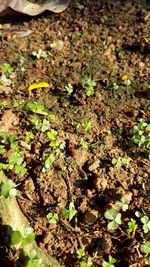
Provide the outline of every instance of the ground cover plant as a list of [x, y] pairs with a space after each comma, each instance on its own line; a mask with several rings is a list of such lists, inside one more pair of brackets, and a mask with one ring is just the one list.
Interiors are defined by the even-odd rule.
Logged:
[[[150, 183], [150, 97], [149, 72], [150, 66], [148, 55], [150, 50], [149, 43], [149, 31], [150, 27], [149, 6], [141, 1], [72, 1], [68, 9], [63, 13], [53, 15], [48, 13], [29, 19], [17, 20], [15, 27], [32, 29], [32, 34], [21, 39], [17, 38], [14, 31], [1, 37], [0, 42], [1, 47], [0, 78], [0, 173], [4, 172], [8, 179], [6, 183], [0, 180], [0, 206], [3, 199], [12, 201], [16, 198], [22, 212], [27, 219], [30, 227], [25, 227], [24, 232], [18, 229], [12, 230], [12, 234], [9, 239], [1, 222], [0, 241], [0, 261], [5, 266], [42, 267], [41, 257], [34, 248], [29, 254], [27, 250], [35, 241], [38, 247], [57, 260], [58, 266], [67, 267], [88, 267], [92, 266], [113, 267], [139, 267], [150, 266], [150, 201], [149, 197]], [[13, 27], [14, 22], [1, 18], [0, 32], [5, 25]], [[22, 255], [28, 258], [23, 266]]]

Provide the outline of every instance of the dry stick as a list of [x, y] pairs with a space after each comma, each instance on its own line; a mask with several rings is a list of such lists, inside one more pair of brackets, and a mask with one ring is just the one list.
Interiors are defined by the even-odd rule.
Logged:
[[[15, 198], [5, 198], [4, 196], [0, 196], [0, 217], [3, 225], [6, 225], [10, 227], [12, 231], [18, 230], [22, 233], [24, 233], [24, 231], [27, 227], [31, 226], [30, 225], [27, 219], [23, 214]], [[40, 249], [34, 241], [30, 248], [32, 251], [33, 249], [37, 251], [41, 257], [42, 261], [42, 263], [41, 267], [60, 267], [60, 266], [56, 259], [50, 256], [44, 249]], [[3, 171], [0, 171], [0, 183], [6, 183], [8, 179], [5, 175]], [[11, 236], [11, 232], [9, 233], [7, 233], [7, 235], [10, 234]]]

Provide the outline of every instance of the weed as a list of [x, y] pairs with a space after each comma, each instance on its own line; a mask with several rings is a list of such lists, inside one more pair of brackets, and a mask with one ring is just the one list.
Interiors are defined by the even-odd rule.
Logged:
[[2, 110], [6, 108], [8, 104], [7, 105], [7, 101], [2, 101], [4, 102], [0, 103], [0, 110]]
[[104, 261], [103, 260], [102, 267], [114, 267], [115, 266], [114, 263], [116, 263], [116, 259], [114, 258], [110, 255], [108, 257], [108, 262]]
[[38, 59], [43, 58], [47, 58], [48, 56], [48, 54], [44, 51], [41, 49], [37, 50], [39, 51], [34, 51], [32, 52], [32, 56], [36, 57]]
[[16, 108], [24, 103], [24, 100], [22, 99], [14, 99], [13, 102], [13, 107]]
[[148, 256], [145, 262], [147, 265], [150, 265], [150, 255], [149, 257], [150, 251], [150, 241], [146, 241], [144, 245], [142, 247], [142, 251]]
[[32, 228], [31, 227], [27, 227], [24, 231], [23, 235], [19, 230], [17, 230], [12, 232], [11, 239], [11, 244], [14, 245], [19, 245], [19, 247], [23, 246], [23, 247], [29, 244], [32, 244], [34, 242], [35, 238], [35, 233], [34, 233]]
[[133, 233], [133, 235], [138, 227], [138, 224], [136, 222], [132, 217], [128, 223], [128, 225], [127, 234], [129, 238], [131, 237], [131, 233]]
[[150, 232], [150, 221], [148, 216], [144, 215], [141, 219], [141, 221], [143, 225], [143, 229], [144, 233], [146, 233]]
[[49, 115], [47, 114], [49, 113], [45, 112], [45, 108], [43, 104], [36, 102], [31, 102], [27, 104], [27, 108], [33, 112], [38, 114], [45, 115]]
[[95, 93], [94, 87], [96, 86], [96, 82], [92, 81], [91, 78], [85, 77], [81, 80], [81, 82], [82, 86], [85, 91], [85, 92], [88, 97], [94, 95]]
[[30, 141], [33, 140], [35, 136], [34, 135], [32, 132], [28, 131], [26, 131], [25, 135], [26, 135], [25, 139], [28, 143], [32, 142]]
[[6, 150], [4, 145], [0, 145], [0, 154], [4, 154]]
[[87, 260], [87, 262], [83, 260], [83, 261], [80, 262], [80, 267], [91, 267], [92, 265], [92, 258], [89, 256]]
[[91, 122], [86, 121], [86, 123], [85, 121], [82, 125], [85, 131], [87, 132], [91, 131], [92, 127]]
[[70, 202], [69, 207], [69, 209], [66, 209], [66, 208], [62, 210], [62, 215], [63, 215], [65, 219], [69, 219], [70, 222], [75, 215], [76, 215], [77, 211], [75, 208], [74, 203], [72, 202]]
[[1, 69], [2, 71], [2, 73], [7, 74], [11, 75], [9, 74], [13, 73], [13, 69], [11, 65], [8, 63], [4, 63]]
[[149, 148], [150, 146], [150, 124], [146, 123], [143, 119], [140, 119], [138, 123], [134, 126], [133, 131], [133, 137], [131, 139], [132, 142], [140, 147], [142, 147]]
[[83, 147], [81, 148], [87, 149], [89, 145], [89, 143], [81, 138], [80, 145]]
[[3, 74], [0, 78], [0, 83], [7, 86], [10, 86], [12, 83], [11, 79], [7, 78], [6, 75]]
[[83, 248], [81, 248], [77, 250], [77, 258], [80, 259], [84, 257], [85, 256], [85, 252]]
[[52, 141], [55, 141], [58, 133], [56, 133], [58, 132], [53, 129], [50, 130], [52, 131], [47, 132], [47, 134], [48, 138]]
[[50, 126], [50, 122], [48, 120], [44, 119], [43, 118], [42, 127], [41, 125], [41, 130], [42, 132], [46, 132], [49, 128]]
[[4, 184], [3, 181], [0, 185], [0, 195], [6, 198], [14, 198], [17, 194], [16, 185], [12, 180], [8, 179]]
[[116, 210], [112, 208], [108, 210], [104, 213], [104, 217], [110, 221], [108, 224], [108, 230], [114, 230], [118, 228], [120, 224], [121, 225], [122, 224], [121, 215], [121, 213], [120, 213]]
[[10, 86], [12, 83], [11, 79], [15, 77], [15, 72], [14, 74], [13, 69], [9, 63], [4, 63], [2, 67], [1, 68], [2, 72], [2, 76], [0, 77], [0, 81], [3, 85]]
[[54, 163], [55, 159], [54, 155], [50, 153], [49, 155], [44, 156], [44, 160], [45, 164], [43, 169], [41, 170], [44, 172], [48, 170], [50, 166]]
[[65, 87], [68, 93], [68, 95], [71, 95], [73, 93], [73, 89], [74, 90], [72, 85], [70, 84], [69, 84], [66, 86]]
[[117, 158], [113, 158], [112, 161], [111, 161], [114, 166], [119, 167], [126, 165], [128, 165], [132, 159], [129, 157], [122, 157], [124, 158], [119, 157]]
[[48, 221], [50, 224], [57, 223], [58, 219], [58, 214], [56, 213], [50, 213], [52, 212], [48, 213], [46, 217], [47, 217]]
[[124, 211], [128, 210], [128, 206], [131, 200], [131, 195], [126, 195], [122, 197], [120, 201], [116, 201], [115, 206], [116, 204], [117, 208], [122, 209], [122, 211]]

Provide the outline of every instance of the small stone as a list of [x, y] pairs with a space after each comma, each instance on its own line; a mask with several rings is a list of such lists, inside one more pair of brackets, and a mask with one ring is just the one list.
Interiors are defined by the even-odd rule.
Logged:
[[85, 213], [85, 217], [84, 218], [86, 223], [91, 224], [95, 223], [97, 221], [98, 217], [98, 211], [93, 209], [93, 210], [88, 211]]
[[97, 36], [93, 35], [95, 36], [92, 36], [91, 41], [93, 44], [97, 44], [98, 40]]
[[100, 160], [98, 160], [100, 159], [96, 160], [91, 164], [90, 164], [88, 168], [90, 170], [88, 171], [93, 171], [97, 169], [100, 165]]
[[94, 181], [95, 186], [98, 191], [100, 192], [105, 190], [107, 186], [107, 180], [104, 178], [97, 177]]

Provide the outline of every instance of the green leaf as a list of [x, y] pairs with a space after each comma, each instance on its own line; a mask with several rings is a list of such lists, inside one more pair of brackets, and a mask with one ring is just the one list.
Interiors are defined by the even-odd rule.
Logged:
[[48, 213], [46, 217], [47, 217], [48, 221], [50, 224], [57, 223], [58, 219], [58, 214], [56, 213]]
[[120, 226], [114, 221], [110, 222], [109, 221], [107, 228], [108, 226], [108, 230], [115, 230]]
[[77, 250], [77, 258], [80, 259], [84, 257], [85, 256], [85, 252], [84, 249], [81, 248]]
[[145, 242], [145, 244], [143, 246], [143, 251], [145, 254], [149, 254], [150, 252], [150, 241], [149, 241]]
[[50, 125], [49, 121], [45, 119], [44, 119], [42, 123], [42, 126], [41, 131], [44, 132], [48, 130]]
[[104, 217], [109, 220], [115, 220], [115, 219], [118, 214], [118, 212], [114, 209], [112, 208], [108, 210], [104, 213]]
[[22, 245], [23, 243], [24, 247], [25, 245], [32, 244], [34, 242], [35, 238], [35, 233], [33, 232], [29, 234], [23, 239]]
[[12, 245], [16, 245], [22, 242], [23, 238], [21, 232], [17, 230], [15, 231], [13, 231], [11, 237], [11, 243]]
[[2, 196], [4, 196], [6, 198], [10, 197], [14, 197], [17, 196], [13, 194], [16, 193], [18, 193], [12, 189], [15, 189], [16, 185], [15, 184], [12, 180], [8, 179], [10, 180], [6, 180], [8, 181], [4, 183], [2, 181], [1, 186], [1, 192], [0, 192]]
[[73, 217], [74, 217], [77, 212], [75, 209], [74, 203], [72, 201], [69, 205], [69, 209], [66, 209], [66, 208], [62, 211], [62, 215], [67, 219], [69, 219], [69, 221], [71, 221]]
[[56, 132], [53, 128], [51, 131], [47, 132], [47, 134], [48, 138], [52, 141], [56, 140], [57, 134], [58, 134], [57, 131]]

